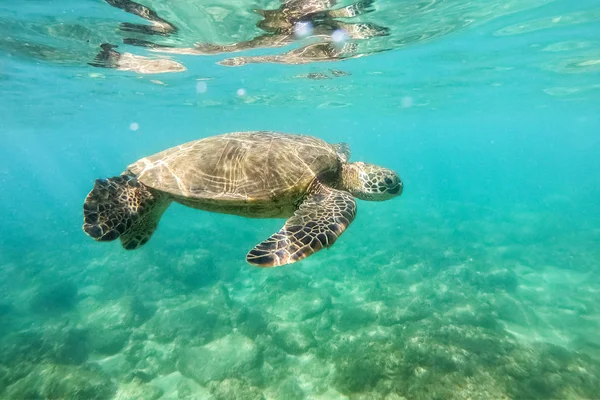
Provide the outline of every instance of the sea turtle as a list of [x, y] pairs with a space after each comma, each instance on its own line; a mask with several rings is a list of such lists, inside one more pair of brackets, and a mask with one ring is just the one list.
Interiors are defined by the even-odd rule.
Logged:
[[120, 238], [123, 247], [130, 250], [138, 248], [147, 242], [157, 227], [163, 213], [172, 201], [197, 209], [254, 218], [288, 218], [282, 228], [248, 252], [246, 259], [249, 263], [261, 267], [273, 267], [293, 263], [333, 244], [355, 218], [357, 208], [354, 197], [365, 200], [382, 201], [402, 194], [403, 184], [396, 171], [363, 162], [349, 162], [350, 150], [346, 143], [332, 144], [313, 136], [267, 131], [245, 131], [222, 134], [182, 144], [141, 159], [128, 166], [120, 176], [97, 180], [85, 200], [83, 230], [96, 241], [110, 241]]

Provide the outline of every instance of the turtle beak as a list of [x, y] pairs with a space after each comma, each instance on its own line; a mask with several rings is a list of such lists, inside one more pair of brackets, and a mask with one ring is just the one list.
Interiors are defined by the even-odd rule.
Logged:
[[384, 178], [384, 182], [386, 187], [386, 191], [389, 195], [396, 196], [400, 195], [403, 190], [403, 183], [399, 176], [394, 172], [392, 170], [390, 176]]
[[402, 192], [403, 186], [400, 182], [399, 184], [387, 190], [388, 192], [389, 193], [393, 195], [400, 195]]

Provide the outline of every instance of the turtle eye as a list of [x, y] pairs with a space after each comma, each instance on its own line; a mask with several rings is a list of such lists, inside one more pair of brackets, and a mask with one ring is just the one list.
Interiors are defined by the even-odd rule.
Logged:
[[393, 183], [393, 181], [388, 177], [387, 176], [384, 180], [385, 184], [389, 186], [391, 186]]

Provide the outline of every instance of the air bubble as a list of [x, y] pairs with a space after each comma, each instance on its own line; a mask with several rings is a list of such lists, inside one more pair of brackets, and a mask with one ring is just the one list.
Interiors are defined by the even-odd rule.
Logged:
[[205, 93], [207, 90], [207, 86], [206, 82], [202, 81], [198, 81], [196, 85], [196, 92], [199, 93]]
[[130, 124], [130, 130], [135, 131], [137, 131], [139, 128], [139, 124], [135, 122], [134, 122]]
[[241, 88], [237, 90], [237, 95], [241, 97], [246, 95], [246, 90], [242, 88]]
[[346, 32], [342, 29], [337, 29], [332, 33], [331, 37], [334, 42], [338, 44], [342, 44], [346, 42], [349, 38]]
[[294, 26], [294, 33], [297, 39], [301, 39], [309, 36], [312, 34], [313, 28], [311, 22], [297, 22]]
[[406, 96], [401, 99], [401, 107], [404, 108], [409, 108], [413, 106], [414, 102], [413, 98], [409, 96]]

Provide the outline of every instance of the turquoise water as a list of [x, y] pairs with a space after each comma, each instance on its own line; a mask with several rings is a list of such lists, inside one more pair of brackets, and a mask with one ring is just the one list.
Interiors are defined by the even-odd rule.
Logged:
[[[229, 44], [247, 42], [262, 33], [254, 9], [277, 9], [277, 1], [142, 1], [164, 21], [161, 35], [147, 30], [153, 23], [102, 0], [0, 4], [0, 229], [0, 398], [160, 399], [594, 399], [600, 392], [600, 156], [600, 6], [593, 0], [431, 1], [376, 0], [350, 22], [368, 22], [388, 29], [390, 34], [346, 41], [358, 46], [343, 58], [307, 61], [303, 64], [262, 62], [233, 67], [218, 62], [229, 58], [283, 54], [313, 39], [293, 41], [281, 48], [250, 48], [234, 53], [189, 54], [195, 43]], [[270, 130], [313, 135], [333, 143], [348, 142], [352, 158], [396, 169], [405, 184], [402, 196], [386, 202], [357, 201], [358, 216], [333, 247], [292, 265], [260, 270], [244, 262], [247, 251], [283, 226], [283, 219], [248, 219], [171, 205], [147, 245], [128, 253], [117, 242], [97, 243], [83, 233], [83, 201], [97, 179], [116, 175], [137, 159], [193, 139], [239, 130]], [[105, 42], [137, 65], [163, 68], [163, 72], [90, 66]]]

